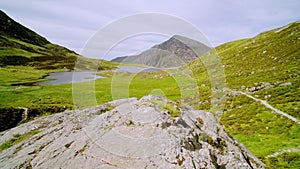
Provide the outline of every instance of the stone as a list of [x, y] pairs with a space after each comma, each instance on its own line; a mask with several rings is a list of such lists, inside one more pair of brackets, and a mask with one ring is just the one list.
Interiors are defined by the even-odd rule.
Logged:
[[290, 82], [286, 82], [279, 85], [282, 86], [289, 86], [293, 84]]
[[1, 133], [0, 144], [4, 143], [16, 134], [24, 135], [33, 129], [41, 131], [29, 138], [0, 152], [0, 168], [106, 168], [138, 168], [240, 168], [264, 168], [264, 164], [252, 154], [240, 143], [225, 132], [223, 126], [220, 125], [212, 113], [192, 109], [190, 106], [179, 106], [177, 103], [162, 97], [149, 95], [138, 99], [134, 98], [118, 100], [94, 107], [82, 110], [67, 111], [53, 115], [39, 118]]

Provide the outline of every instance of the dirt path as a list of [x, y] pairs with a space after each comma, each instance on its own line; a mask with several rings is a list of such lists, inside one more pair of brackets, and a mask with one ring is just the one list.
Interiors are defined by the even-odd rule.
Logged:
[[242, 94], [258, 102], [259, 102], [268, 108], [272, 110], [276, 113], [286, 117], [291, 120], [299, 124], [300, 124], [300, 120], [299, 120], [292, 116], [279, 110], [275, 108], [269, 104], [268, 105], [267, 101], [259, 99], [256, 98], [246, 93], [240, 91], [228, 90], [234, 93], [237, 93]]
[[300, 151], [300, 146], [298, 146], [298, 147], [286, 149], [281, 150], [270, 155], [266, 156], [266, 158], [271, 158], [276, 157], [285, 153], [298, 152]]

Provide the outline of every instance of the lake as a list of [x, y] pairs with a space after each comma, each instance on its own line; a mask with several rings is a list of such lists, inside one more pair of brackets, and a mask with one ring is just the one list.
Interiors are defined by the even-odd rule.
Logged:
[[[52, 73], [48, 76], [45, 78], [50, 80], [47, 81], [36, 83], [38, 85], [44, 85], [49, 84], [53, 85], [68, 84], [79, 82], [84, 82], [96, 80], [101, 78], [105, 78], [106, 77], [96, 75], [100, 72], [90, 71], [76, 71], [72, 72], [60, 72]], [[117, 72], [118, 71], [123, 71], [131, 73], [148, 72], [152, 72], [157, 70], [161, 70], [159, 68], [137, 67], [139, 66], [118, 66]]]
[[76, 71], [72, 72], [63, 72], [51, 73], [48, 77], [47, 75], [46, 79], [54, 79], [42, 82], [37, 83], [38, 85], [42, 85], [49, 84], [54, 85], [67, 84], [79, 82], [85, 82], [95, 80], [102, 78], [106, 78], [105, 77], [96, 75], [97, 73], [98, 72], [90, 71]]

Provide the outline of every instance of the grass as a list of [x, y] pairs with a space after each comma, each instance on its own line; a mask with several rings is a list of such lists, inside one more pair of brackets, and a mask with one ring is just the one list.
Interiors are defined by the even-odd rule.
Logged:
[[300, 132], [298, 124], [285, 118], [273, 113], [269, 110], [263, 106], [258, 103], [249, 101], [252, 104], [245, 104], [240, 108], [234, 109], [222, 115], [221, 123], [225, 126], [227, 131], [240, 141], [257, 156], [262, 159], [266, 156], [275, 153], [275, 152], [285, 148], [297, 147], [300, 140]]
[[[0, 50], [0, 66], [19, 66], [17, 65], [29, 66], [37, 68], [37, 69], [57, 71], [59, 69], [67, 68], [72, 70], [76, 65], [76, 69], [83, 70], [103, 70], [114, 69], [118, 63], [111, 62], [102, 60], [91, 59], [83, 57], [68, 49], [48, 42], [45, 44], [32, 44], [26, 41], [14, 38], [8, 35], [2, 34], [0, 36], [0, 41], [1, 45]], [[75, 61], [77, 63], [75, 66]]]
[[[269, 87], [250, 93], [251, 95], [257, 98], [265, 100], [274, 107], [299, 119], [300, 119], [299, 107], [300, 85], [299, 79], [300, 51], [298, 47], [300, 43], [298, 38], [300, 33], [300, 23], [292, 23], [289, 28], [277, 33], [273, 30], [261, 34], [253, 38], [231, 42], [217, 47], [217, 50], [224, 64], [228, 87], [237, 90], [245, 91], [245, 88], [257, 87], [262, 83]], [[255, 155], [260, 159], [267, 164], [268, 168], [296, 168], [300, 166], [299, 153], [289, 153], [276, 157], [267, 159], [266, 156], [283, 149], [298, 147], [300, 142], [300, 128], [298, 124], [286, 118], [274, 113], [259, 103], [257, 103], [244, 96], [230, 96], [227, 100], [225, 110], [227, 111], [222, 115], [221, 122], [226, 128], [225, 129], [235, 138], [241, 142]], [[289, 81], [292, 84], [288, 86], [281, 85]]]
[[[55, 105], [68, 106], [81, 109], [117, 99], [131, 97], [141, 97], [148, 94], [154, 94], [166, 97], [179, 103], [187, 103], [198, 109], [210, 110], [211, 98], [210, 76], [200, 59], [196, 59], [187, 66], [193, 70], [192, 75], [180, 69], [176, 70], [159, 71], [152, 73], [142, 73], [136, 74], [103, 72], [99, 74], [108, 77], [91, 82], [79, 83], [73, 86], [69, 84], [54, 86], [49, 85], [41, 86], [35, 86], [13, 85], [16, 84], [29, 83], [42, 80], [43, 77], [54, 70], [41, 70], [27, 66], [7, 66], [0, 69], [0, 107], [18, 107], [51, 106]], [[265, 100], [274, 107], [299, 119], [300, 93], [299, 79], [300, 52], [299, 48], [300, 44], [300, 23], [292, 23], [289, 28], [277, 33], [273, 30], [259, 35], [253, 38], [240, 40], [224, 44], [216, 48], [225, 70], [227, 86], [232, 89], [246, 91], [246, 88], [258, 87], [261, 83], [268, 87], [249, 93], [255, 97]], [[244, 144], [251, 152], [272, 168], [296, 168], [300, 166], [299, 153], [289, 153], [273, 158], [266, 159], [265, 157], [279, 150], [298, 146], [300, 141], [299, 125], [285, 118], [275, 114], [264, 106], [244, 96], [228, 96], [226, 101], [225, 110], [220, 119], [227, 132]], [[170, 110], [172, 116], [177, 116], [176, 110], [166, 105], [165, 109]], [[103, 67], [110, 68], [116, 65], [103, 61]], [[285, 86], [281, 84], [291, 81], [291, 85]], [[58, 72], [62, 69], [53, 69]], [[37, 46], [35, 50], [41, 50]]]
[[2, 152], [2, 151], [7, 149], [25, 140], [32, 137], [33, 136], [39, 133], [41, 131], [39, 129], [33, 130], [32, 130], [26, 133], [22, 134], [18, 134], [12, 135], [14, 136], [2, 144], [0, 146], [0, 152]]
[[155, 105], [153, 106], [158, 106], [159, 109], [166, 110], [167, 112], [171, 117], [171, 118], [180, 117], [181, 115], [180, 111], [179, 111], [178, 107], [175, 107], [174, 104], [168, 102], [164, 102], [160, 100], [151, 100], [151, 102]]
[[295, 168], [295, 169], [299, 167], [300, 160], [299, 155], [300, 157], [300, 153], [298, 152], [292, 152], [290, 153], [285, 153], [277, 157], [274, 157], [266, 159], [264, 161], [267, 165], [268, 167], [266, 168], [270, 169], [273, 167], [271, 166], [276, 166], [277, 169], [290, 168]]
[[8, 66], [0, 68], [0, 81], [1, 87], [10, 87], [13, 85], [18, 84], [35, 83], [33, 82], [43, 81], [46, 79], [42, 78], [46, 76], [50, 73], [53, 72], [63, 71], [62, 69], [54, 70], [40, 70], [33, 67], [23, 66]]

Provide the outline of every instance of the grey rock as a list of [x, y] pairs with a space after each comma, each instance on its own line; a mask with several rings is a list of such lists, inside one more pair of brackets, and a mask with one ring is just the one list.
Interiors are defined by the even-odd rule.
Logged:
[[265, 165], [253, 155], [240, 143], [225, 132], [223, 127], [218, 122], [213, 114], [203, 111], [195, 110], [188, 106], [184, 106], [180, 107], [174, 102], [161, 97], [149, 95], [138, 100], [137, 98], [119, 100], [83, 110], [68, 111], [50, 116], [37, 118], [33, 121], [26, 123], [1, 133], [0, 144], [2, 144], [11, 138], [16, 134], [23, 134], [33, 130], [40, 130], [40, 132], [25, 140], [4, 150], [0, 154], [0, 168], [102, 168], [106, 169], [121, 168], [188, 168], [264, 168]]
[[293, 84], [290, 82], [286, 82], [279, 85], [282, 86], [289, 86]]

